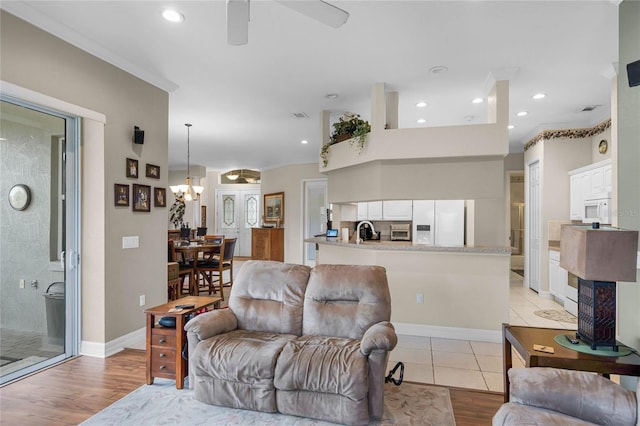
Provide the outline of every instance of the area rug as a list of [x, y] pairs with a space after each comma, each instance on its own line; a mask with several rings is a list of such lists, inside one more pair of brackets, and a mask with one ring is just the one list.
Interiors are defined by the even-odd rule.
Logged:
[[560, 322], [568, 323], [577, 324], [577, 317], [563, 310], [555, 310], [552, 309], [548, 310], [542, 310], [534, 311], [534, 314], [538, 316], [543, 318]]
[[[126, 425], [219, 425], [235, 426], [256, 425], [335, 426], [335, 424], [316, 420], [292, 416], [213, 406], [194, 400], [192, 389], [176, 390], [174, 381], [156, 378], [153, 385], [144, 385], [82, 423], [83, 426]], [[385, 383], [385, 402], [383, 418], [371, 425], [425, 425], [442, 426], [455, 425], [454, 417], [448, 389], [443, 387], [406, 383], [399, 386]]]

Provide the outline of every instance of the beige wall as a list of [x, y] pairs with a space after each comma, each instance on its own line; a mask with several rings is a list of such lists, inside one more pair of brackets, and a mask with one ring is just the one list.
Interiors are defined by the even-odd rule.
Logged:
[[310, 179], [327, 178], [324, 175], [319, 173], [317, 163], [306, 164], [289, 166], [263, 171], [261, 175], [261, 188], [263, 194], [281, 192], [285, 192], [285, 218], [283, 226], [285, 230], [285, 262], [303, 264], [303, 179]]
[[[1, 22], [2, 80], [105, 115], [106, 125], [85, 120], [83, 124], [82, 169], [82, 221], [83, 247], [81, 255], [82, 279], [82, 340], [100, 351], [105, 343], [145, 326], [144, 307], [139, 306], [139, 295], [146, 294], [146, 307], [166, 302], [166, 228], [167, 208], [152, 208], [150, 213], [135, 213], [129, 208], [116, 208], [113, 204], [113, 183], [143, 184], [155, 187], [167, 187], [168, 97], [167, 93], [52, 36], [2, 11]], [[125, 161], [126, 157], [138, 159], [141, 172], [139, 179], [128, 179], [125, 175]], [[161, 167], [161, 180], [155, 180], [144, 177], [144, 166], [147, 162]], [[140, 248], [122, 250], [122, 236], [139, 236]], [[145, 130], [145, 145], [133, 145], [132, 135], [134, 124]]]
[[[625, 0], [619, 7], [619, 59], [618, 94], [618, 177], [618, 219], [620, 227], [633, 230], [640, 230], [640, 147], [640, 87], [629, 88], [626, 70], [626, 64], [640, 59], [640, 2]], [[637, 278], [635, 283], [618, 283], [618, 313], [619, 317], [618, 332], [622, 342], [640, 350], [640, 282]], [[633, 387], [630, 379], [628, 386]]]

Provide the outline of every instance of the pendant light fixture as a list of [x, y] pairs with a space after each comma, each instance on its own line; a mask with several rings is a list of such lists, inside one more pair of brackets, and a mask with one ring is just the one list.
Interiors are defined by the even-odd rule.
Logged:
[[191, 201], [197, 199], [205, 188], [201, 186], [191, 185], [190, 170], [190, 127], [193, 125], [189, 123], [184, 123], [187, 128], [187, 171], [186, 184], [182, 185], [175, 185], [169, 187], [174, 194], [178, 198], [183, 196], [185, 201]]

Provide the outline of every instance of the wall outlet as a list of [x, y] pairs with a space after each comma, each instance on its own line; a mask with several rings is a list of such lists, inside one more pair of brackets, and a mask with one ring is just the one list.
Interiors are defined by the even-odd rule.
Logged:
[[419, 304], [423, 304], [424, 300], [423, 294], [422, 293], [418, 293], [416, 296], [416, 303]]
[[25, 287], [25, 279], [20, 279], [19, 282], [19, 287], [20, 289], [24, 289]]
[[139, 296], [139, 306], [144, 306], [146, 302], [145, 301], [145, 296], [144, 294]]

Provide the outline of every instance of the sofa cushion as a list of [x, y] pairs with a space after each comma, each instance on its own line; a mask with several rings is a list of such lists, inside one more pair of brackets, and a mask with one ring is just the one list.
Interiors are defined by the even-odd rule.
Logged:
[[302, 334], [302, 325], [304, 296], [309, 276], [310, 268], [305, 266], [272, 261], [248, 261], [242, 267], [234, 280], [229, 299], [229, 307], [236, 317], [239, 329], [300, 335]]
[[585, 421], [550, 410], [514, 403], [504, 403], [493, 418], [492, 426], [505, 426], [509, 425], [518, 426], [594, 426], [596, 424]]
[[292, 335], [242, 330], [236, 330], [227, 333], [221, 334], [200, 342], [196, 348], [194, 353], [190, 355], [190, 365], [197, 376], [209, 376], [215, 379], [244, 383], [258, 387], [273, 388], [273, 381], [276, 359], [286, 343], [297, 337]]
[[276, 367], [274, 382], [276, 389], [288, 391], [299, 390], [340, 395], [355, 401], [366, 399], [368, 390], [367, 358], [361, 353], [359, 342], [353, 339], [315, 336], [303, 336], [287, 343], [279, 356]]
[[311, 272], [304, 302], [304, 313], [302, 335], [319, 335], [343, 337], [361, 340], [368, 328], [378, 322], [390, 320], [391, 310], [390, 296], [385, 268], [378, 266], [342, 265], [323, 264], [315, 267]]

